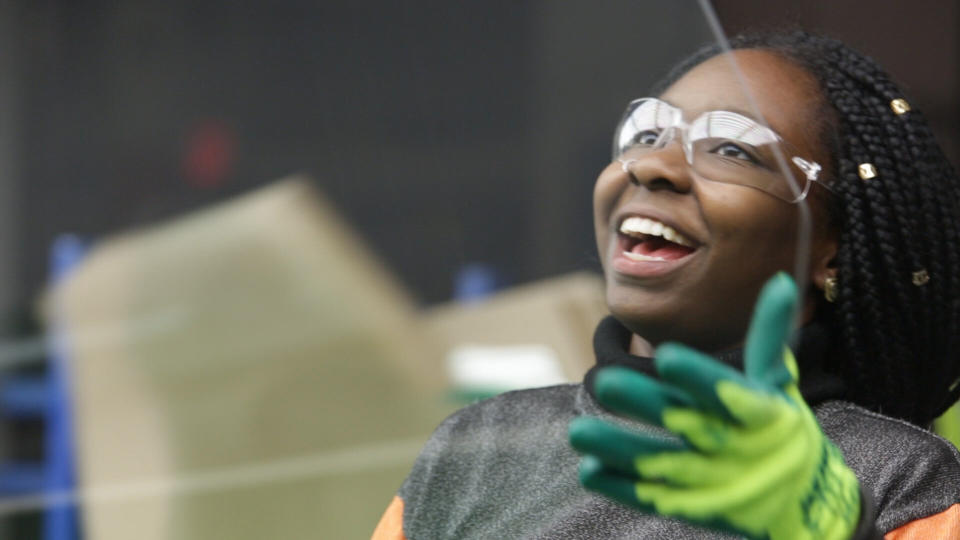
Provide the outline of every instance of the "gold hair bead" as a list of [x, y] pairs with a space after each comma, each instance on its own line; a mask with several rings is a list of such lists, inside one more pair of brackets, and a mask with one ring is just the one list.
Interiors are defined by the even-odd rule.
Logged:
[[870, 163], [863, 163], [859, 165], [858, 170], [859, 176], [864, 180], [868, 180], [873, 178], [877, 176], [877, 171], [874, 165]]
[[898, 98], [891, 101], [890, 104], [891, 109], [898, 115], [901, 115], [911, 110], [910, 106], [907, 101], [901, 98]]
[[921, 269], [912, 273], [912, 283], [917, 286], [921, 286], [926, 284], [930, 279], [929, 275], [926, 269]]

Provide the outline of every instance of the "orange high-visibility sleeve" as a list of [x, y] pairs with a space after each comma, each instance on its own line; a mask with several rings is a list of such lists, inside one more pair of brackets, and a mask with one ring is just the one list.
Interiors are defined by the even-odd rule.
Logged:
[[942, 512], [923, 518], [912, 521], [886, 534], [884, 540], [927, 540], [960, 539], [960, 503], [951, 506]]
[[371, 540], [406, 540], [403, 531], [403, 511], [404, 505], [403, 501], [399, 496], [395, 496], [386, 510], [373, 533]]

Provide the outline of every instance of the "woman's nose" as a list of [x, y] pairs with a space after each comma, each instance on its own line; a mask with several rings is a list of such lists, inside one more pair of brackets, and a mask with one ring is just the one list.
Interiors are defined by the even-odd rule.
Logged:
[[621, 165], [622, 171], [628, 175], [631, 182], [635, 185], [642, 185], [651, 190], [657, 190], [664, 189], [684, 193], [690, 191], [692, 187], [692, 173], [680, 143], [672, 143], [663, 148], [632, 155], [629, 152], [618, 159]]

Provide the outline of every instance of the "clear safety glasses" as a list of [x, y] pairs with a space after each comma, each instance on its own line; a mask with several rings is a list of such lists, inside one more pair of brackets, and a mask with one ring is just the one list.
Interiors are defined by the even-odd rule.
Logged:
[[[675, 140], [679, 140], [688, 163], [698, 175], [708, 180], [747, 186], [761, 190], [785, 201], [793, 203], [803, 200], [822, 171], [821, 165], [800, 156], [791, 145], [769, 128], [750, 118], [738, 113], [720, 110], [704, 112], [688, 124], [684, 121], [682, 110], [656, 98], [641, 98], [631, 102], [615, 133], [612, 158], [621, 161], [625, 171], [633, 161], [650, 152], [662, 149]], [[793, 180], [786, 176], [777, 159], [778, 147], [783, 157], [799, 169]]]

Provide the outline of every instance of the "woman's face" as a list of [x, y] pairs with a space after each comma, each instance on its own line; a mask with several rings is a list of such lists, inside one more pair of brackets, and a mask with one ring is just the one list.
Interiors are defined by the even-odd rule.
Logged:
[[[740, 344], [761, 285], [778, 270], [793, 271], [799, 208], [754, 188], [694, 178], [679, 144], [673, 143], [661, 150], [647, 153], [630, 163], [628, 174], [619, 162], [611, 163], [599, 176], [593, 193], [596, 237], [607, 283], [607, 301], [612, 313], [637, 335], [653, 345], [673, 339], [711, 352]], [[830, 163], [824, 146], [815, 134], [821, 99], [811, 74], [768, 51], [741, 50], [734, 53], [764, 120], [803, 156], [823, 164]], [[725, 58], [717, 56], [695, 67], [659, 97], [682, 110], [687, 121], [710, 110], [753, 111], [752, 107]], [[686, 238], [691, 248], [669, 246], [656, 257], [643, 257], [643, 249], [637, 248], [632, 256], [624, 253], [635, 245], [620, 229], [630, 217], [627, 228], [646, 228], [663, 224]], [[836, 244], [823, 226], [815, 228], [811, 260], [814, 282], [820, 281]], [[811, 201], [813, 219], [822, 219], [823, 212]]]

